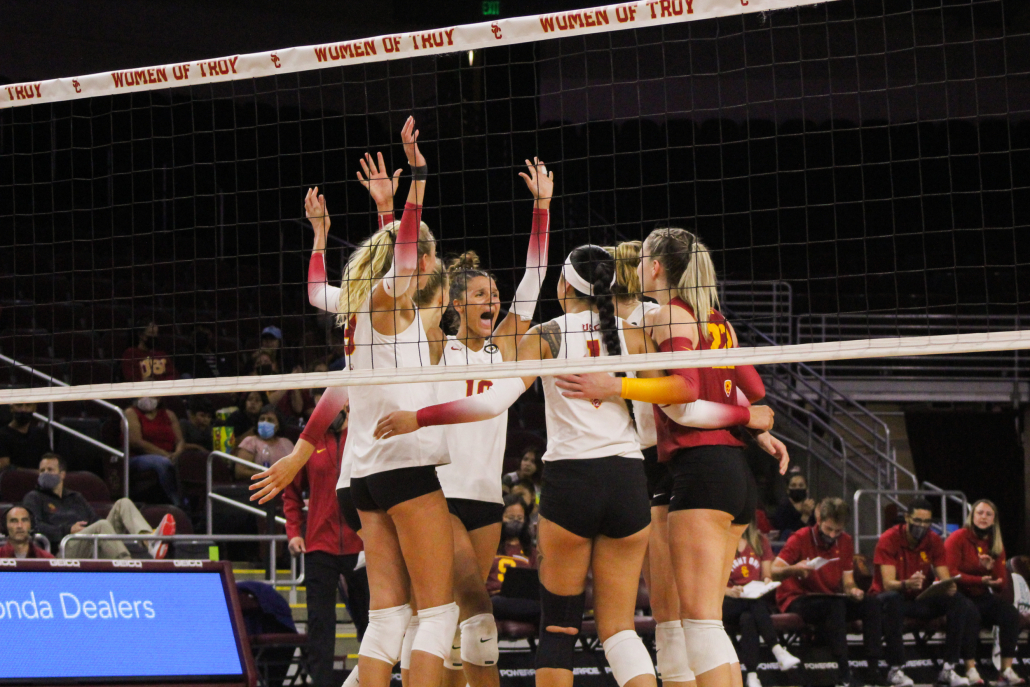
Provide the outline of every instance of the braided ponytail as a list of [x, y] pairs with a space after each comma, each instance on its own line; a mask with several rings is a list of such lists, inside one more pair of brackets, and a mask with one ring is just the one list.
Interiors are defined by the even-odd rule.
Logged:
[[577, 295], [597, 307], [599, 319], [599, 329], [608, 355], [621, 355], [622, 351], [612, 289], [612, 283], [616, 268], [615, 260], [609, 252], [599, 246], [586, 245], [573, 250], [570, 256], [573, 267], [579, 275], [588, 280], [592, 287], [593, 295], [583, 294], [574, 289]]

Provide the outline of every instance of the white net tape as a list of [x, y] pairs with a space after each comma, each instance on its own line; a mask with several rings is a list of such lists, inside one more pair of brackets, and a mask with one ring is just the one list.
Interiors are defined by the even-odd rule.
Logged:
[[403, 33], [319, 45], [307, 46], [143, 68], [119, 70], [88, 75], [0, 86], [0, 108], [12, 107], [93, 97], [272, 76], [339, 66], [401, 59], [627, 29], [633, 29], [825, 3], [824, 0], [642, 0], [596, 8], [513, 18], [432, 30]]
[[261, 376], [145, 382], [8, 390], [0, 392], [0, 403], [41, 402], [251, 391], [267, 391], [334, 386], [350, 386], [511, 378], [524, 376], [663, 369], [826, 361], [847, 359], [970, 353], [1030, 349], [1030, 331], [1001, 332], [862, 340], [781, 346], [756, 347], [567, 360], [521, 361], [451, 367], [441, 365], [418, 368], [398, 368]]

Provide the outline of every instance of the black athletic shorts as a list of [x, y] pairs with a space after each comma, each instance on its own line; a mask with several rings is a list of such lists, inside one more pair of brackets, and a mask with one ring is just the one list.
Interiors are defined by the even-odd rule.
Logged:
[[712, 445], [681, 449], [676, 452], [668, 464], [673, 480], [673, 488], [669, 511], [704, 509], [723, 511], [733, 516], [733, 525], [745, 525], [750, 523], [757, 507], [757, 486], [746, 460], [743, 448], [723, 445]]
[[549, 461], [543, 473], [541, 489], [540, 515], [578, 536], [592, 539], [599, 534], [610, 538], [624, 538], [645, 528], [651, 522], [646, 477], [641, 459], [614, 456], [589, 459], [572, 459]]
[[468, 532], [487, 526], [503, 522], [504, 503], [485, 502], [471, 499], [447, 498], [449, 512], [458, 518]]
[[644, 467], [647, 479], [647, 490], [651, 507], [668, 506], [671, 498], [673, 482], [667, 464], [658, 462], [658, 450], [656, 446], [641, 450], [644, 457]]
[[348, 526], [356, 533], [360, 531], [362, 527], [359, 514], [354, 504], [353, 497], [350, 486], [336, 490], [337, 498], [339, 512]]
[[355, 507], [360, 511], [386, 511], [401, 503], [442, 489], [436, 474], [436, 466], [417, 466], [384, 471], [363, 477], [351, 479], [351, 493]]

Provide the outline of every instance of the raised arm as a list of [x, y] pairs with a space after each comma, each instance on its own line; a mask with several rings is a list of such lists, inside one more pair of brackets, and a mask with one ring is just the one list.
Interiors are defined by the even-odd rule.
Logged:
[[396, 169], [392, 177], [388, 175], [383, 155], [380, 151], [377, 155], [378, 165], [369, 153], [359, 160], [364, 176], [361, 171], [357, 172], [358, 181], [366, 188], [377, 207], [378, 228], [382, 229], [385, 225], [395, 220], [394, 211], [394, 197], [399, 186], [399, 179], [402, 169]]
[[[374, 433], [375, 439], [384, 439], [413, 432], [424, 426], [457, 424], [481, 421], [495, 417], [511, 406], [536, 381], [536, 375], [527, 377], [496, 380], [488, 391], [451, 402], [426, 407], [416, 411], [396, 411], [387, 415], [380, 420]], [[556, 323], [550, 322], [530, 329], [519, 343], [517, 356], [519, 360], [531, 360], [552, 359], [558, 348], [561, 333]]]
[[318, 193], [318, 187], [308, 190], [305, 200], [305, 213], [314, 230], [314, 243], [308, 270], [308, 290], [309, 304], [326, 312], [339, 313], [340, 288], [329, 286], [327, 279], [324, 254], [325, 252], [330, 221], [324, 196]]
[[521, 337], [530, 329], [542, 285], [546, 277], [548, 258], [549, 232], [549, 206], [553, 191], [553, 172], [548, 172], [543, 162], [534, 157], [534, 162], [526, 161], [528, 173], [519, 172], [534, 197], [534, 206], [531, 232], [526, 261], [526, 271], [516, 290], [515, 297], [509, 312], [496, 328], [493, 334], [493, 341], [501, 348], [503, 360], [511, 360]]
[[413, 176], [405, 207], [395, 239], [393, 263], [386, 275], [373, 290], [371, 299], [372, 309], [376, 311], [395, 310], [394, 300], [406, 295], [416, 274], [418, 259], [418, 240], [421, 217], [422, 201], [425, 191], [427, 168], [426, 162], [417, 146], [418, 130], [414, 129], [415, 123], [413, 117], [409, 117], [401, 131], [405, 154], [413, 171]]

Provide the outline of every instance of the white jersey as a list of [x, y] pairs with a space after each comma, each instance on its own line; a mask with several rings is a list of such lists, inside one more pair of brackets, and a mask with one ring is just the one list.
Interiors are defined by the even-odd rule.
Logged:
[[[543, 381], [546, 405], [547, 449], [541, 460], [549, 461], [617, 456], [642, 458], [632, 419], [624, 401], [617, 399], [598, 401], [565, 398], [556, 384], [553, 376], [544, 376]], [[576, 359], [607, 355], [600, 331], [597, 312], [588, 311], [560, 316], [551, 321], [558, 324], [562, 331], [561, 347], [555, 356], [559, 359]], [[618, 322], [620, 340], [624, 354], [626, 345], [622, 330], [624, 324], [621, 318]]]
[[[414, 411], [437, 403], [435, 385], [426, 383], [354, 386], [350, 388], [350, 404], [349, 429], [343, 464], [350, 467], [349, 478], [359, 478], [394, 469], [444, 464], [448, 461], [443, 449], [442, 430], [438, 427], [423, 428], [416, 432], [381, 440], [374, 439], [373, 434], [378, 421], [387, 414], [399, 410]], [[404, 331], [392, 336], [380, 334], [372, 326], [370, 312], [361, 312], [357, 316], [352, 338], [353, 352], [349, 357], [349, 369], [381, 369], [428, 366], [431, 360], [427, 337], [417, 312], [411, 325]], [[341, 469], [341, 482], [345, 471]]]
[[[632, 401], [636, 431], [641, 448], [649, 448], [657, 445], [657, 436], [653, 408], [652, 404], [639, 401]], [[636, 327], [644, 327], [645, 316], [661, 308], [657, 303], [647, 302], [641, 302], [637, 307], [626, 319], [627, 324]], [[636, 376], [635, 372], [629, 372], [628, 376]]]
[[[495, 503], [503, 503], [501, 484], [506, 437], [508, 410], [494, 418], [477, 422], [443, 426], [444, 436], [450, 463], [438, 468], [437, 472], [445, 497], [465, 499]], [[500, 352], [495, 345], [488, 343], [479, 351], [472, 351], [456, 338], [448, 336], [446, 340], [441, 364], [452, 366], [498, 362], [502, 360]], [[437, 394], [440, 404], [482, 393], [494, 385], [491, 380], [469, 380], [442, 382], [437, 385]]]

